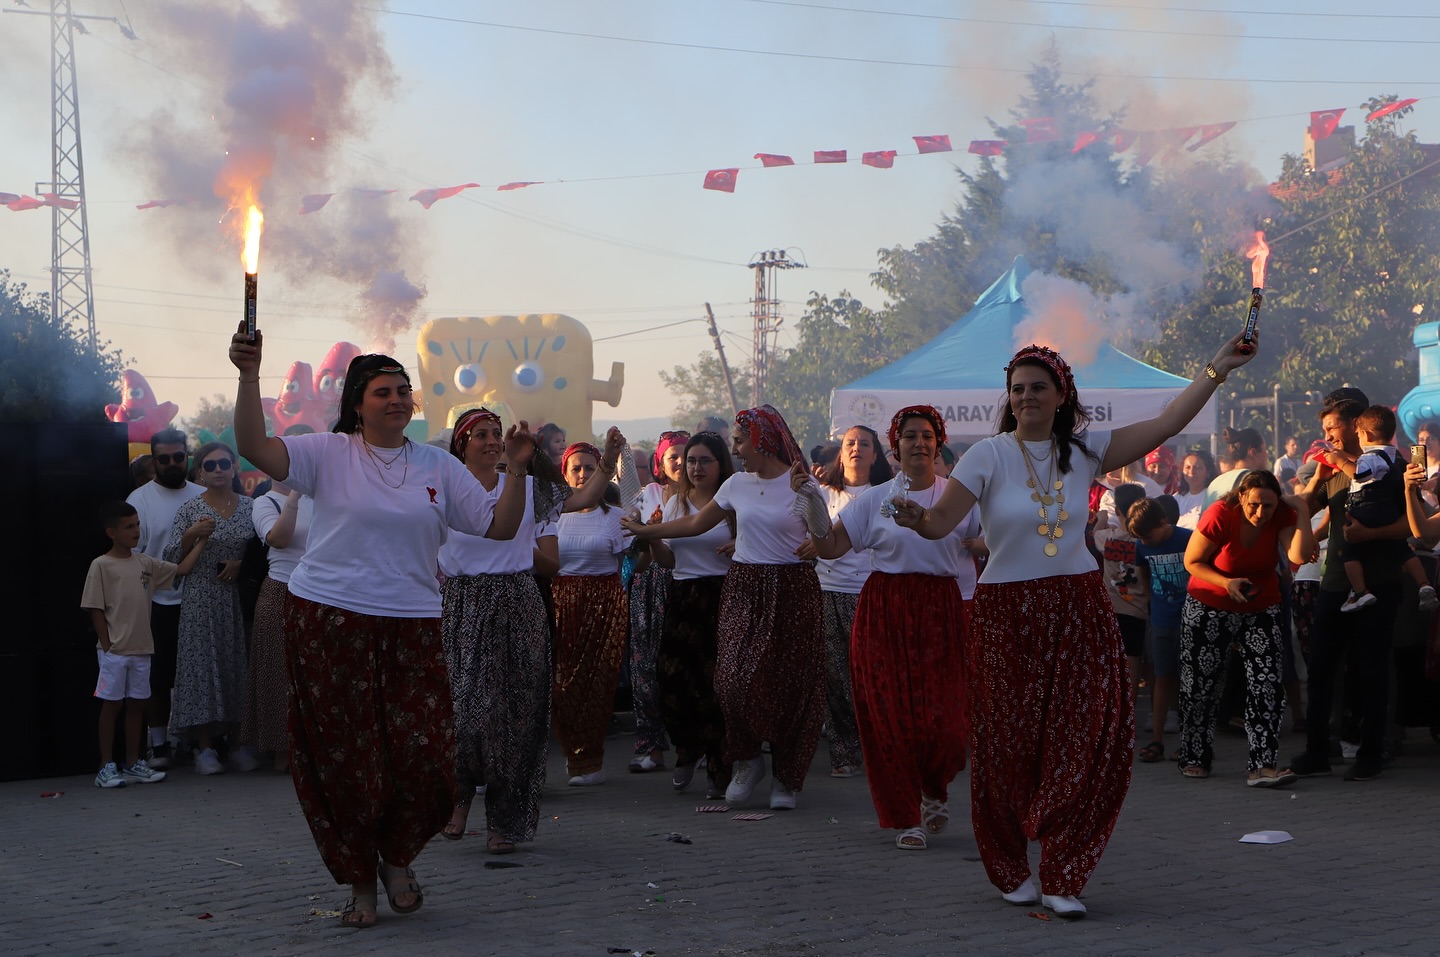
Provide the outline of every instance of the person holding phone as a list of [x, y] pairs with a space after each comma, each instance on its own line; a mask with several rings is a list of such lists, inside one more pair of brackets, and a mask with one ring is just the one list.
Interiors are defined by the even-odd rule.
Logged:
[[1234, 642], [1242, 647], [1247, 687], [1244, 720], [1249, 747], [1247, 786], [1264, 788], [1288, 785], [1296, 779], [1294, 772], [1277, 770], [1279, 733], [1284, 711], [1282, 609], [1277, 559], [1280, 549], [1296, 567], [1311, 560], [1317, 549], [1304, 501], [1282, 493], [1278, 480], [1269, 471], [1253, 470], [1240, 479], [1235, 489], [1205, 510], [1185, 551], [1185, 570], [1191, 575], [1181, 616], [1180, 667], [1181, 721], [1180, 771], [1188, 778], [1208, 778], [1211, 768], [1215, 713], [1221, 690], [1227, 650]]

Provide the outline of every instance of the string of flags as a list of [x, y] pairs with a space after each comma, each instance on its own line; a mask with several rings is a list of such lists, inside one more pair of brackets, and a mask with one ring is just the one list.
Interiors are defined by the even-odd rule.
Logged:
[[[1108, 146], [1116, 154], [1133, 150], [1135, 163], [1141, 167], [1183, 149], [1193, 153], [1233, 129], [1239, 120], [1156, 130], [1111, 129], [1082, 131], [1075, 135], [1070, 153]], [[1018, 121], [1025, 137], [1020, 144], [1000, 139], [969, 140], [966, 153], [984, 157], [1001, 156], [1010, 146], [1055, 143], [1063, 137], [1055, 117], [1037, 117]], [[489, 188], [505, 192], [540, 185], [545, 181], [514, 181], [490, 187], [475, 182], [420, 189], [408, 197], [427, 210], [437, 203], [471, 189]], [[0, 191], [0, 205], [17, 212], [46, 207], [75, 210], [80, 202], [48, 192], [35, 196]], [[1346, 108], [1311, 111], [1309, 130], [1314, 141], [1328, 138], [1337, 130]], [[725, 167], [705, 171], [703, 189], [734, 193], [741, 167]], [[917, 155], [954, 151], [949, 134], [913, 135]], [[861, 152], [859, 163], [877, 169], [893, 169], [898, 152], [891, 149]], [[300, 200], [299, 215], [308, 215], [323, 209], [339, 192], [305, 194]], [[812, 165], [843, 164], [851, 162], [848, 150], [814, 150], [811, 160]], [[1373, 122], [1417, 103], [1420, 98], [1405, 98], [1368, 112], [1365, 122]], [[763, 169], [798, 165], [791, 155], [761, 152], [753, 155]], [[396, 189], [351, 188], [343, 193], [371, 201], [397, 193]], [[134, 207], [143, 210], [187, 205], [186, 198], [153, 199]]]

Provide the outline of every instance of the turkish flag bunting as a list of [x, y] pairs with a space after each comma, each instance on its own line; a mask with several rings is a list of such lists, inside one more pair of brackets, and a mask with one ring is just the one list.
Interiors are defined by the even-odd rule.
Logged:
[[893, 168], [896, 151], [891, 150], [864, 152], [862, 156], [862, 164], [877, 168], [886, 169]]
[[938, 152], [953, 151], [949, 135], [923, 135], [913, 137], [919, 153], [924, 154]]
[[969, 145], [968, 152], [975, 155], [984, 156], [997, 156], [1002, 155], [1005, 148], [1008, 144], [1006, 140], [972, 140]]
[[1144, 131], [1137, 134], [1135, 146], [1135, 163], [1141, 167], [1146, 166], [1159, 152], [1166, 144], [1164, 136], [1162, 131]]
[[0, 205], [4, 205], [17, 200], [21, 198], [19, 194], [0, 191]]
[[505, 191], [514, 190], [526, 187], [530, 185], [537, 185], [539, 181], [513, 181], [497, 187], [497, 191]]
[[422, 189], [410, 197], [411, 200], [419, 202], [424, 208], [428, 209], [432, 207], [434, 203], [441, 199], [453, 197], [466, 189], [478, 187], [479, 183], [469, 183], [450, 187]]
[[759, 159], [765, 168], [794, 165], [794, 161], [792, 157], [787, 155], [764, 153], [756, 153], [753, 158]]
[[324, 207], [335, 194], [333, 193], [325, 193], [321, 194], [311, 194], [303, 196], [301, 204], [300, 215], [305, 215], [316, 211]]
[[1072, 154], [1077, 153], [1089, 146], [1097, 142], [1101, 139], [1101, 134], [1094, 131], [1086, 131], [1078, 134], [1072, 149]]
[[367, 198], [377, 198], [392, 194], [397, 191], [393, 189], [352, 188], [351, 192], [358, 194]]
[[1312, 111], [1310, 129], [1313, 139], [1318, 141], [1330, 137], [1338, 126], [1345, 108], [1332, 110]]
[[155, 208], [163, 208], [181, 203], [181, 201], [170, 199], [165, 199], [161, 200], [152, 200], [136, 206], [136, 210], [143, 210]]
[[1060, 139], [1060, 133], [1054, 119], [1050, 117], [1041, 117], [1018, 121], [1026, 130], [1027, 144], [1036, 144], [1054, 141]]
[[1194, 152], [1225, 133], [1237, 124], [1233, 121], [1201, 126], [1199, 130], [1199, 138], [1185, 149], [1190, 152]]
[[79, 208], [81, 204], [77, 200], [66, 199], [53, 192], [41, 193], [44, 205], [67, 210], [74, 210]]
[[1163, 158], [1168, 157], [1175, 153], [1200, 130], [1200, 126], [1192, 126], [1159, 131], [1164, 147]]
[[1418, 102], [1418, 98], [1407, 98], [1384, 106], [1374, 111], [1367, 115], [1366, 120], [1368, 122], [1376, 120], [1410, 106]]
[[1129, 149], [1136, 141], [1139, 135], [1136, 131], [1125, 129], [1115, 130], [1113, 137], [1113, 150], [1116, 152], [1123, 152]]
[[22, 195], [22, 196], [5, 204], [7, 208], [13, 211], [21, 211], [30, 210], [43, 207], [46, 204], [41, 200], [28, 195]]
[[847, 163], [847, 151], [843, 150], [818, 150], [814, 152], [814, 163], [818, 164], [839, 163]]
[[703, 188], [733, 193], [735, 189], [739, 168], [713, 169], [707, 172], [704, 181]]

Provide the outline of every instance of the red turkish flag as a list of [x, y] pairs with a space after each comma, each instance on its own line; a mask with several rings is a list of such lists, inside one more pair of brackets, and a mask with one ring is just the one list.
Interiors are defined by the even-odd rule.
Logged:
[[1366, 121], [1370, 122], [1391, 114], [1414, 104], [1418, 102], [1418, 98], [1407, 98], [1381, 107], [1367, 115]]
[[16, 194], [7, 192], [0, 191], [0, 205], [4, 205], [17, 200], [21, 198], [20, 194]]
[[1123, 152], [1129, 149], [1136, 141], [1139, 135], [1136, 131], [1125, 129], [1119, 129], [1113, 135], [1113, 150], [1116, 152]]
[[876, 168], [885, 169], [893, 168], [894, 159], [897, 154], [894, 150], [879, 151], [867, 152], [862, 153], [862, 164]]
[[1144, 131], [1137, 134], [1135, 149], [1135, 161], [1138, 166], [1146, 166], [1159, 152], [1166, 145], [1161, 131]]
[[22, 195], [21, 197], [5, 204], [7, 208], [13, 211], [21, 211], [30, 210], [43, 207], [46, 204], [41, 200], [28, 195]]
[[972, 140], [969, 145], [968, 152], [975, 155], [984, 156], [1001, 156], [1008, 143], [1004, 140]]
[[317, 211], [325, 206], [335, 194], [333, 193], [326, 193], [322, 194], [311, 194], [303, 196], [300, 211], [300, 215], [305, 215]]
[[1041, 117], [1018, 121], [1026, 130], [1027, 144], [1036, 144], [1055, 141], [1061, 137], [1054, 118], [1050, 117]]
[[539, 184], [539, 181], [513, 181], [497, 187], [497, 191], [507, 191], [514, 190], [530, 186]]
[[410, 197], [411, 200], [419, 202], [427, 210], [432, 207], [434, 203], [442, 199], [453, 197], [466, 189], [478, 187], [479, 183], [468, 183], [460, 185], [440, 188], [429, 188], [420, 190]]
[[395, 193], [397, 191], [393, 189], [354, 188], [350, 191], [366, 198], [378, 198]]
[[814, 152], [814, 163], [818, 164], [843, 163], [847, 162], [847, 150], [818, 150]]
[[77, 200], [66, 199], [53, 192], [41, 193], [44, 205], [67, 210], [74, 210], [80, 208], [80, 204]]
[[756, 153], [753, 158], [759, 159], [765, 168], [794, 165], [794, 161], [792, 157], [787, 155], [764, 153]]
[[1085, 131], [1078, 134], [1072, 149], [1072, 154], [1077, 153], [1089, 146], [1097, 142], [1101, 139], [1101, 134], [1094, 131]]
[[1232, 121], [1201, 126], [1199, 130], [1199, 138], [1185, 149], [1190, 152], [1194, 152], [1225, 133], [1235, 126], [1237, 122]]
[[704, 189], [723, 191], [729, 193], [734, 193], [739, 169], [735, 168], [713, 169], [706, 173], [703, 185]]
[[152, 200], [136, 206], [136, 210], [143, 210], [155, 208], [163, 208], [182, 203], [179, 200], [167, 199], [161, 200]]
[[1317, 141], [1330, 137], [1338, 126], [1345, 109], [1341, 108], [1332, 110], [1312, 111], [1310, 129], [1313, 139]]
[[923, 135], [912, 137], [916, 144], [919, 153], [924, 154], [938, 152], [953, 151], [949, 135]]

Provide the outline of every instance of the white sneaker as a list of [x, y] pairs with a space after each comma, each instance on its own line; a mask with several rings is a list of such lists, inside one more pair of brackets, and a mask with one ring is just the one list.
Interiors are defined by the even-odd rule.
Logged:
[[1357, 595], [1352, 589], [1347, 599], [1340, 608], [1341, 613], [1348, 613], [1360, 610], [1376, 603], [1378, 599], [1370, 592]]
[[1424, 585], [1419, 590], [1419, 595], [1418, 606], [1420, 611], [1425, 612], [1430, 612], [1440, 608], [1440, 596], [1437, 596], [1436, 590], [1431, 585]]
[[793, 810], [796, 806], [796, 795], [794, 791], [776, 780], [772, 783], [772, 787], [769, 806], [771, 810]]
[[126, 783], [114, 761], [106, 764], [100, 769], [95, 778], [95, 787], [100, 788], [120, 788], [125, 787]]
[[225, 769], [215, 750], [211, 748], [200, 751], [195, 757], [195, 768], [197, 773], [204, 775], [211, 775], [223, 773]]
[[741, 804], [749, 800], [755, 788], [766, 776], [766, 768], [763, 755], [750, 759], [742, 759], [735, 762], [732, 780], [726, 790], [725, 797], [728, 804]]
[[258, 769], [261, 763], [252, 750], [248, 747], [242, 746], [233, 751], [230, 756], [230, 763], [233, 768], [242, 772], [249, 772]]
[[1042, 902], [1045, 907], [1051, 909], [1059, 917], [1070, 919], [1083, 918], [1087, 912], [1086, 908], [1076, 897], [1068, 895], [1048, 895], [1042, 895]]
[[167, 776], [166, 772], [153, 770], [143, 757], [130, 766], [123, 769], [122, 774], [126, 781], [134, 781], [138, 783], [156, 783], [164, 780]]
[[1360, 748], [1360, 744], [1342, 740], [1340, 741], [1342, 757], [1347, 760], [1354, 760], [1357, 755]]
[[584, 774], [572, 776], [568, 781], [568, 785], [572, 787], [585, 787], [599, 785], [605, 783], [606, 779], [605, 771], [601, 770]]
[[1006, 902], [1017, 905], [1032, 905], [1038, 902], [1039, 894], [1032, 878], [1027, 877], [1023, 883], [1010, 892], [1002, 892], [1002, 897]]

